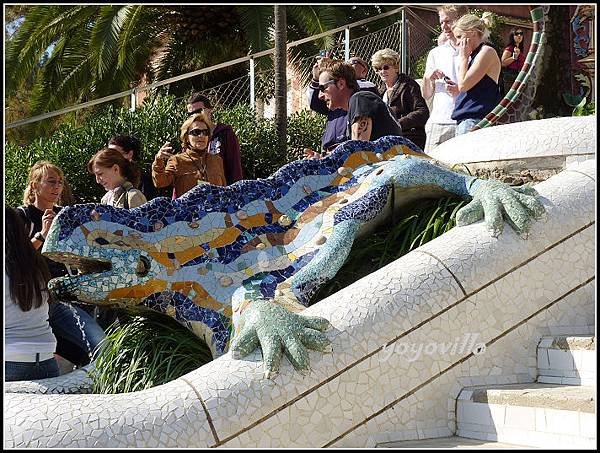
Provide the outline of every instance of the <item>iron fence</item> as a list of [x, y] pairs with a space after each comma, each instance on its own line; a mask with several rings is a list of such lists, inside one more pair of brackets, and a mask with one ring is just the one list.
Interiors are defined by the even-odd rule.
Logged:
[[[419, 57], [431, 47], [430, 35], [433, 29], [419, 18], [410, 8], [403, 6], [391, 11], [288, 44], [287, 49], [328, 36], [334, 36], [335, 44], [331, 50], [336, 55], [345, 59], [355, 55], [359, 56], [368, 62], [375, 51], [384, 48], [391, 48], [401, 53], [402, 70], [406, 71]], [[256, 61], [261, 58], [269, 58], [274, 52], [273, 48], [252, 55], [198, 70], [165, 80], [66, 108], [6, 124], [4, 129], [10, 129], [127, 97], [129, 97], [131, 110], [137, 109], [137, 94], [143, 92], [155, 92], [160, 89], [168, 91], [171, 84], [203, 74], [240, 64], [249, 64], [248, 74], [222, 84], [210, 87], [200, 87], [195, 90], [200, 91], [212, 99], [214, 104], [223, 107], [232, 107], [240, 103], [246, 103], [256, 107], [257, 100], [267, 101], [272, 97], [273, 89], [274, 71], [254, 71]], [[312, 68], [317, 55], [313, 55], [292, 63], [294, 72], [307, 84]], [[390, 25], [384, 25], [371, 33], [351, 39], [352, 31], [366, 24], [375, 27], [376, 22], [389, 17], [397, 19]], [[369, 68], [368, 79], [376, 83], [379, 77]]]

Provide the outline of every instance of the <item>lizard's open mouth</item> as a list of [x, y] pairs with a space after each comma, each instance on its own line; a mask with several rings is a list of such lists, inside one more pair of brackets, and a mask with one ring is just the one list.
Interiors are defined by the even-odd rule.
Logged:
[[53, 260], [61, 263], [69, 267], [75, 268], [79, 271], [79, 275], [83, 274], [100, 273], [108, 271], [112, 269], [112, 264], [109, 260], [92, 258], [79, 256], [71, 253], [51, 252], [47, 252], [43, 254]]
[[[48, 288], [56, 300], [76, 300], [91, 303], [92, 299], [88, 300], [86, 296], [86, 291], [82, 291], [81, 288], [91, 286], [90, 282], [97, 281], [108, 278], [119, 278], [119, 275], [112, 275], [117, 272], [109, 258], [98, 258], [86, 257], [67, 252], [45, 252], [44, 255], [53, 260], [62, 263], [75, 272], [68, 275], [52, 279], [48, 284]], [[139, 256], [134, 272], [139, 277], [144, 277], [150, 272], [151, 266], [151, 260], [145, 256]]]
[[89, 278], [93, 275], [99, 275], [105, 272], [112, 270], [112, 264], [109, 260], [92, 258], [79, 256], [71, 253], [57, 252], [47, 252], [43, 254], [53, 260], [67, 266], [67, 269], [71, 271], [76, 270], [76, 273], [51, 279], [48, 283], [48, 288], [53, 296], [57, 300], [78, 300], [76, 293], [82, 278]]

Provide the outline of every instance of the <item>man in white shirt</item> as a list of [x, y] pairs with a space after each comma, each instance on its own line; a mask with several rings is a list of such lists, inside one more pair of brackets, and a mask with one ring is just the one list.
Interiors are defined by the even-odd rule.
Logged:
[[430, 99], [433, 95], [433, 103], [429, 118], [425, 126], [427, 139], [424, 150], [427, 153], [443, 142], [455, 136], [456, 122], [450, 118], [454, 109], [455, 99], [458, 93], [457, 78], [457, 65], [458, 51], [457, 42], [452, 32], [452, 26], [457, 19], [468, 12], [468, 7], [464, 5], [443, 5], [438, 8], [439, 21], [442, 28], [442, 33], [438, 40], [439, 45], [430, 51], [427, 58], [422, 90], [424, 99]]

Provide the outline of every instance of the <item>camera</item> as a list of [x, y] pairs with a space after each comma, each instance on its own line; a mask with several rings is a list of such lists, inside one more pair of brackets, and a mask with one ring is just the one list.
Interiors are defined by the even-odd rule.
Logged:
[[177, 137], [173, 139], [168, 138], [164, 141], [170, 143], [170, 147], [172, 148], [171, 153], [174, 154], [178, 154], [180, 151], [181, 153], [181, 145]]

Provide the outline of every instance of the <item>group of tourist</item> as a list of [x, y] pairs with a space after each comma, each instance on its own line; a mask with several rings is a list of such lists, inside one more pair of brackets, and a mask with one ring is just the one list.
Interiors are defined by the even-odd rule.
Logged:
[[[400, 71], [400, 55], [392, 49], [381, 49], [371, 57], [371, 64], [381, 81], [379, 88], [365, 78], [370, 67], [357, 55], [348, 61], [333, 59], [326, 55], [315, 62], [307, 93], [311, 110], [328, 116], [319, 152], [306, 149], [307, 157], [322, 157], [347, 140], [374, 140], [387, 135], [403, 135], [426, 153], [453, 136], [467, 133], [497, 105], [500, 99], [499, 79], [502, 67], [506, 67], [504, 83], [507, 91], [525, 62], [522, 30], [514, 30], [500, 60], [493, 48], [485, 43], [489, 36], [489, 17], [469, 14], [466, 6], [445, 5], [437, 9], [442, 30], [437, 46], [428, 54], [422, 89], [416, 81]], [[21, 206], [17, 210], [5, 206], [6, 232], [5, 303], [6, 323], [5, 376], [7, 381], [58, 376], [57, 356], [79, 366], [87, 364], [105, 335], [104, 329], [117, 318], [112, 312], [91, 308], [76, 301], [51, 301], [46, 284], [50, 278], [68, 275], [71, 271], [64, 265], [42, 258], [39, 252], [64, 199], [67, 185], [62, 169], [47, 161], [38, 161], [30, 170]], [[158, 196], [180, 197], [199, 184], [228, 185], [242, 179], [240, 145], [232, 127], [212, 120], [213, 103], [203, 94], [195, 94], [188, 98], [186, 119], [180, 129], [181, 151], [176, 154], [174, 145], [166, 141], [155, 155], [150, 172], [144, 171], [138, 164], [142, 147], [137, 137], [117, 135], [89, 159], [87, 170], [106, 191], [100, 203], [126, 209], [135, 208]], [[433, 98], [431, 113], [425, 100]]]
[[[349, 139], [375, 139], [383, 135], [401, 134], [427, 153], [446, 140], [471, 131], [499, 102], [503, 92], [508, 91], [525, 61], [523, 45], [523, 30], [511, 30], [509, 45], [505, 48], [501, 60], [491, 45], [486, 44], [490, 34], [491, 13], [484, 13], [481, 18], [468, 12], [468, 7], [463, 5], [443, 5], [437, 9], [442, 32], [438, 40], [439, 45], [428, 54], [422, 87], [414, 80], [400, 71], [400, 54], [388, 48], [377, 51], [371, 58], [372, 67], [382, 82], [379, 89], [365, 79], [368, 67], [364, 60], [356, 56], [345, 62], [320, 56], [313, 67], [313, 76], [307, 90], [310, 109], [327, 116], [326, 130], [322, 137], [320, 154], [310, 149], [304, 150], [308, 157], [321, 157], [332, 151], [339, 144]], [[501, 68], [505, 68], [503, 86], [500, 80]], [[431, 112], [425, 100], [433, 99]], [[350, 73], [344, 66], [354, 69], [354, 78]], [[389, 121], [390, 115], [396, 124]]]
[[[30, 169], [23, 198], [23, 205], [15, 209], [5, 206], [6, 231], [5, 240], [6, 265], [5, 270], [5, 312], [7, 316], [5, 327], [5, 381], [55, 377], [59, 375], [59, 363], [80, 366], [88, 364], [106, 336], [105, 329], [118, 318], [113, 310], [96, 308], [73, 301], [53, 301], [47, 287], [48, 279], [70, 275], [72, 271], [66, 266], [44, 257], [39, 253], [56, 215], [65, 203], [66, 176], [59, 167], [48, 161], [38, 161]], [[106, 191], [99, 203], [131, 210], [158, 196], [179, 197], [197, 185], [208, 183], [224, 186], [242, 179], [242, 168], [239, 142], [231, 126], [212, 122], [212, 104], [206, 96], [194, 93], [188, 100], [186, 113], [191, 114], [181, 127], [182, 151], [176, 155], [168, 142], [159, 149], [154, 160], [151, 173], [144, 171], [138, 163], [142, 147], [140, 141], [134, 136], [119, 135], [109, 139], [107, 145], [93, 155], [87, 165], [87, 170]]]
[[[523, 44], [523, 32], [520, 28], [510, 32], [510, 40], [500, 59], [494, 48], [487, 44], [490, 34], [492, 15], [485, 12], [481, 18], [468, 12], [468, 8], [463, 5], [443, 5], [437, 9], [442, 32], [438, 40], [438, 46], [428, 53], [423, 81], [423, 94], [426, 99], [433, 99], [433, 106], [429, 121], [426, 126], [427, 141], [424, 149], [427, 153], [443, 142], [455, 136], [469, 132], [478, 123], [499, 103], [503, 93], [508, 92], [525, 62], [525, 54]], [[505, 67], [502, 82], [501, 77], [501, 69]]]

